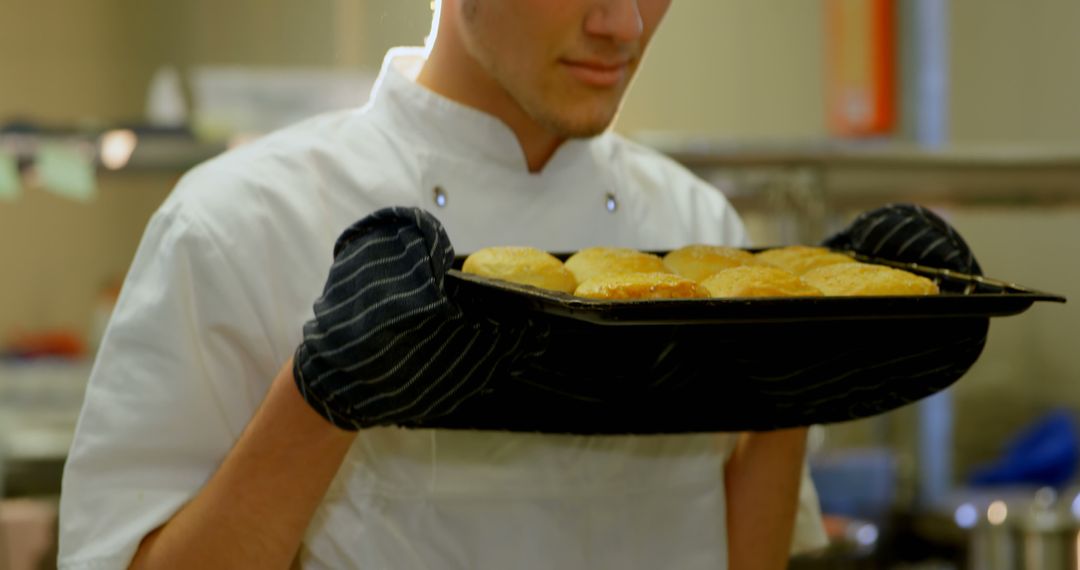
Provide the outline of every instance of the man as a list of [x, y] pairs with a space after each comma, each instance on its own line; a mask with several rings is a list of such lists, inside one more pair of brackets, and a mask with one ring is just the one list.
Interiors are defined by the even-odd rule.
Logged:
[[723, 196], [670, 161], [607, 132], [627, 86], [671, 0], [446, 0], [438, 7], [437, 34], [426, 61], [418, 52], [391, 52], [369, 105], [361, 110], [324, 116], [272, 135], [203, 165], [185, 177], [150, 223], [99, 354], [65, 475], [61, 513], [61, 568], [275, 568], [482, 569], [783, 568], [790, 551], [801, 483], [804, 502], [794, 534], [804, 548], [824, 541], [812, 489], [802, 476], [804, 430], [736, 436], [721, 435], [586, 437], [406, 429], [380, 425], [353, 432], [337, 428], [305, 401], [307, 381], [290, 357], [314, 335], [301, 338], [301, 325], [312, 320], [312, 301], [338, 286], [329, 258], [336, 238], [348, 225], [386, 206], [414, 206], [435, 213], [459, 252], [515, 243], [561, 252], [599, 244], [663, 250], [694, 242], [744, 244], [746, 232]]

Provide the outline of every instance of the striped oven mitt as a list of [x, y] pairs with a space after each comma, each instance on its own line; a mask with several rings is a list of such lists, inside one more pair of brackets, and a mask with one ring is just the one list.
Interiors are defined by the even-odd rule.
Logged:
[[854, 251], [869, 256], [951, 270], [973, 275], [981, 275], [982, 271], [970, 248], [955, 229], [940, 217], [922, 206], [911, 204], [892, 204], [862, 213], [847, 228], [825, 240], [822, 245], [833, 249]]
[[294, 354], [294, 379], [303, 397], [315, 410], [340, 429], [354, 430], [377, 425], [402, 424], [422, 425], [429, 419], [449, 414], [466, 401], [486, 392], [490, 383], [506, 375], [516, 359], [529, 355], [542, 335], [533, 335], [528, 321], [510, 324], [462, 310], [446, 295], [444, 277], [455, 257], [453, 248], [441, 224], [429, 214], [416, 208], [389, 208], [378, 211], [349, 227], [336, 242], [332, 267], [322, 295], [314, 305], [315, 317], [304, 325], [304, 337]]

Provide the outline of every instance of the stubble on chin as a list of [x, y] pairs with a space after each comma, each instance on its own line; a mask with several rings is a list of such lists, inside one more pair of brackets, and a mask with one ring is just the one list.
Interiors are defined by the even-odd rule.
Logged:
[[584, 117], [573, 117], [553, 111], [548, 113], [538, 112], [529, 113], [536, 122], [558, 137], [565, 139], [577, 139], [594, 137], [606, 131], [614, 120], [614, 114], [596, 112]]
[[580, 99], [565, 91], [566, 86], [550, 85], [531, 94], [532, 98], [527, 96], [518, 98], [519, 105], [534, 121], [559, 138], [568, 139], [588, 138], [604, 133], [612, 124], [617, 114], [619, 102], [589, 101], [581, 98], [590, 98], [592, 95], [582, 95]]

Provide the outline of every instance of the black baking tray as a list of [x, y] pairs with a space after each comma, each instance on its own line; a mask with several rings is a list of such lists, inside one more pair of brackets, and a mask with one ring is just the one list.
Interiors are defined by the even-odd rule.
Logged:
[[855, 255], [861, 261], [895, 266], [935, 279], [943, 293], [937, 296], [708, 299], [645, 301], [607, 301], [589, 300], [451, 271], [446, 283], [453, 300], [502, 321], [531, 320], [549, 342], [541, 359], [524, 359], [507, 378], [502, 378], [450, 414], [406, 427], [421, 427], [577, 434], [654, 434], [700, 432], [758, 431], [847, 421], [882, 414], [931, 395], [952, 385], [975, 363], [984, 348], [991, 317], [1020, 314], [1039, 301], [1064, 303], [1064, 297], [994, 279]]
[[[504, 311], [564, 317], [590, 323], [608, 325], [710, 325], [724, 323], [761, 323], [811, 320], [929, 318], [976, 316], [989, 317], [1015, 315], [1025, 311], [1038, 301], [1065, 303], [1064, 297], [996, 279], [905, 263], [900, 263], [847, 252], [858, 261], [888, 265], [928, 277], [937, 283], [942, 294], [929, 296], [822, 297], [782, 297], [742, 299], [691, 299], [624, 301], [593, 300], [451, 270], [449, 277], [459, 283], [460, 290], [470, 295], [481, 296]], [[564, 260], [567, 254], [556, 254]]]

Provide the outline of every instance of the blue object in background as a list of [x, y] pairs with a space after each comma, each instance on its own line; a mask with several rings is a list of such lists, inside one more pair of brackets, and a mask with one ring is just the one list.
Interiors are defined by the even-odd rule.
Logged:
[[885, 516], [894, 503], [896, 490], [896, 461], [892, 452], [884, 448], [862, 448], [823, 453], [812, 456], [809, 463], [811, 476], [817, 490], [820, 504], [823, 513], [860, 519], [875, 520]]
[[1007, 445], [1005, 454], [1000, 459], [974, 470], [969, 479], [969, 483], [974, 486], [1013, 484], [1028, 484], [1059, 487], [1071, 481], [1076, 474], [1080, 458], [1080, 443], [1076, 421], [1072, 414], [1066, 411], [1056, 411], [1044, 416], [1023, 430]]

